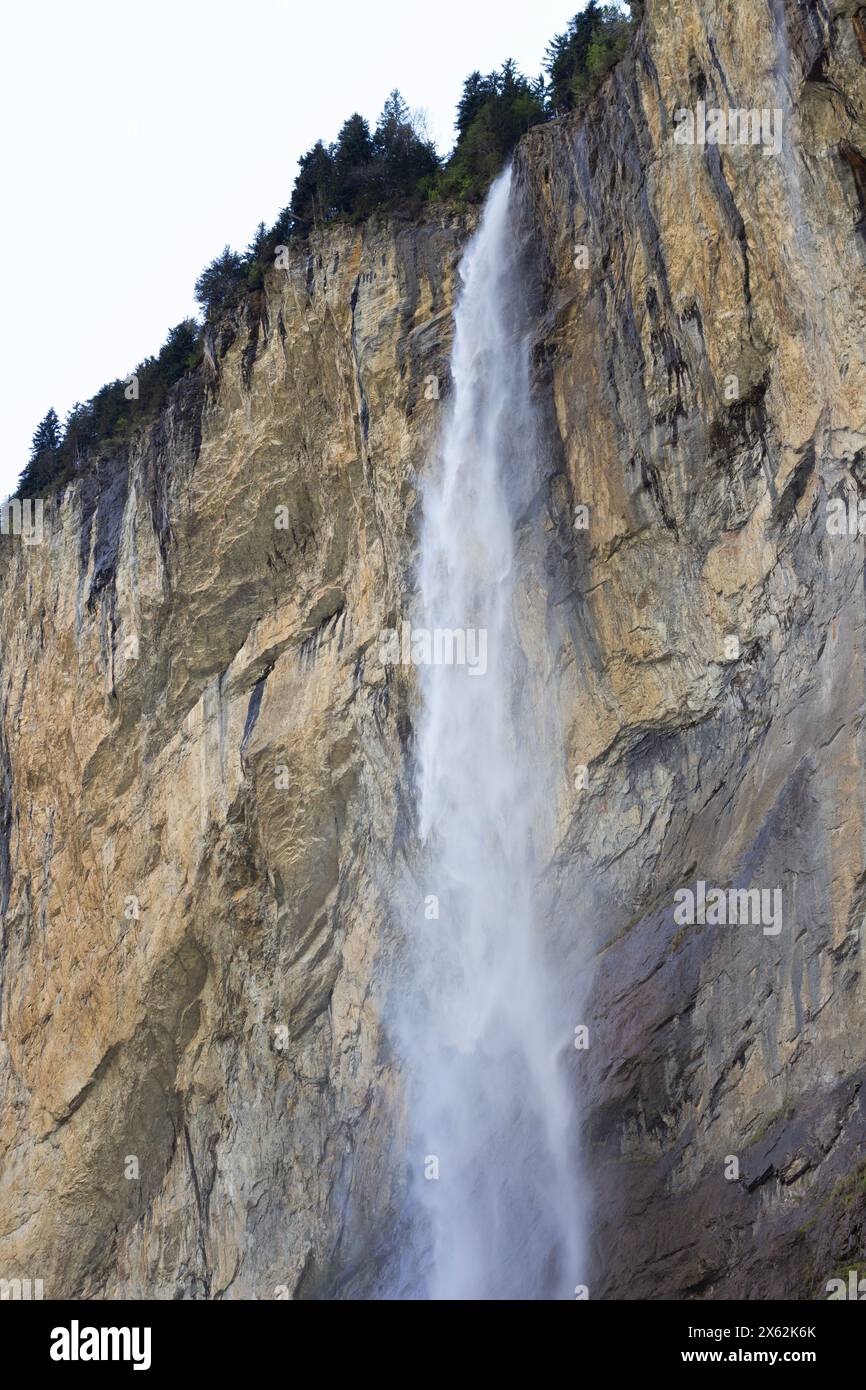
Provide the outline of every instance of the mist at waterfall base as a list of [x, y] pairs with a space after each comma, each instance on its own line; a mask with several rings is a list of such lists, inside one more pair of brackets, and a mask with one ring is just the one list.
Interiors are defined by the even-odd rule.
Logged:
[[[462, 259], [451, 364], [452, 390], [423, 493], [415, 627], [487, 630], [487, 668], [433, 664], [418, 667], [421, 699], [417, 732], [417, 808], [422, 867], [405, 925], [406, 968], [391, 1030], [407, 1083], [410, 1253], [404, 1254], [400, 1296], [437, 1299], [571, 1299], [582, 1275], [582, 1228], [575, 1146], [574, 1082], [565, 1073], [565, 1059], [573, 1046], [574, 1004], [548, 955], [540, 846], [550, 841], [551, 758], [542, 741], [543, 701], [529, 696], [527, 661], [517, 639], [516, 610], [522, 576], [518, 538], [521, 510], [538, 483], [539, 434], [531, 400], [528, 322], [509, 168], [491, 188], [480, 224]], [[438, 899], [438, 919], [424, 915], [429, 894]]]

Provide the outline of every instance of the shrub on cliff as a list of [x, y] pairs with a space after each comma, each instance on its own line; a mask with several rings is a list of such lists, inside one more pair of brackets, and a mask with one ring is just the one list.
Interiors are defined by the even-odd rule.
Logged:
[[597, 0], [590, 0], [585, 9], [574, 16], [565, 32], [554, 37], [546, 52], [545, 68], [550, 79], [549, 104], [553, 114], [575, 109], [594, 89], [627, 48], [635, 22], [640, 18], [640, 8], [634, 5], [632, 22], [616, 4], [599, 4]]
[[31, 458], [35, 458], [45, 453], [54, 453], [60, 446], [62, 434], [59, 420], [53, 406], [48, 411], [33, 434]]
[[367, 122], [359, 113], [355, 113], [343, 124], [332, 152], [331, 186], [330, 202], [335, 215], [363, 215], [377, 201], [376, 147]]
[[42, 419], [33, 434], [29, 460], [20, 476], [16, 495], [20, 497], [31, 496], [48, 487], [56, 474], [58, 457], [62, 440], [62, 433], [60, 423], [53, 406]]
[[439, 168], [439, 160], [433, 144], [419, 129], [399, 91], [394, 89], [386, 102], [376, 128], [374, 142], [380, 202], [386, 206], [415, 195], [420, 181], [435, 174]]
[[193, 320], [184, 320], [170, 331], [158, 355], [144, 359], [126, 379], [106, 384], [86, 403], [73, 406], [62, 429], [53, 409], [49, 411], [34, 433], [30, 459], [20, 475], [16, 496], [23, 497], [44, 495], [76, 474], [96, 450], [122, 445], [137, 429], [150, 423], [164, 406], [173, 385], [201, 360], [198, 325]]
[[344, 124], [335, 143], [326, 147], [320, 140], [302, 158], [289, 205], [290, 224], [286, 229], [290, 235], [305, 236], [315, 227], [337, 219], [358, 220], [378, 208], [392, 208], [418, 196], [419, 185], [438, 171], [439, 161], [434, 146], [417, 125], [398, 90], [391, 92], [372, 136], [366, 121], [356, 112]]
[[202, 308], [207, 319], [216, 319], [225, 308], [236, 300], [246, 281], [247, 267], [244, 258], [226, 245], [222, 253], [217, 257], [202, 271], [195, 284], [194, 295], [197, 302]]
[[[150, 422], [162, 409], [175, 382], [200, 360], [199, 329], [193, 320], [184, 320], [170, 331], [158, 355], [144, 359], [127, 378], [104, 385], [81, 412], [75, 423], [78, 430], [88, 436], [90, 446], [96, 442], [115, 445], [121, 443], [137, 428]], [[72, 463], [71, 451], [65, 449], [69, 433], [68, 427], [60, 455], [64, 462]]]
[[[465, 80], [456, 117], [457, 143], [444, 167], [431, 141], [396, 89], [389, 95], [374, 132], [358, 112], [347, 118], [332, 146], [319, 141], [301, 158], [290, 200], [269, 230], [261, 222], [244, 254], [227, 247], [200, 273], [194, 292], [206, 322], [214, 323], [246, 300], [252, 306], [278, 247], [334, 220], [356, 221], [379, 209], [412, 213], [424, 198], [479, 201], [520, 138], [533, 125], [579, 105], [626, 49], [634, 24], [640, 20], [644, 0], [630, 0], [631, 22], [619, 6], [591, 1], [548, 46], [546, 68], [551, 82], [527, 79], [511, 60], [487, 76], [476, 70]], [[157, 357], [145, 359], [127, 379], [106, 384], [90, 401], [72, 406], [62, 431], [53, 410], [39, 423], [29, 460], [19, 480], [18, 496], [45, 492], [76, 473], [97, 450], [118, 444], [160, 412], [174, 383], [202, 359], [199, 325], [188, 319], [171, 330]]]
[[431, 185], [431, 196], [470, 201], [480, 200], [521, 136], [533, 125], [577, 107], [588, 96], [627, 48], [633, 29], [643, 13], [641, 0], [631, 0], [631, 20], [619, 6], [590, 0], [585, 9], [574, 16], [565, 32], [554, 37], [547, 49], [545, 68], [550, 80], [546, 86], [543, 75], [533, 82], [521, 74], [510, 59], [501, 70], [484, 76], [476, 69], [465, 81], [457, 113], [457, 143], [440, 177]]
[[333, 200], [335, 180], [334, 160], [331, 150], [319, 140], [299, 161], [299, 172], [296, 178], [289, 205], [292, 222], [291, 231], [295, 234], [305, 235], [315, 226], [329, 220], [334, 213]]
[[458, 141], [445, 169], [434, 187], [434, 196], [451, 197], [473, 201], [480, 199], [522, 135], [531, 127], [546, 119], [543, 81], [530, 82], [517, 68], [511, 59], [501, 69], [484, 76], [476, 71], [465, 80], [457, 115]]

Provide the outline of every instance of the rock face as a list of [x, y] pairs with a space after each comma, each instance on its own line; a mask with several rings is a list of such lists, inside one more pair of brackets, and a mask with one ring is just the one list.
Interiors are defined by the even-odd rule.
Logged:
[[[591, 1044], [570, 1061], [584, 1122], [584, 1174], [594, 1216], [591, 1297], [820, 1297], [829, 1277], [864, 1260], [866, 1078], [863, 539], [840, 531], [834, 498], [855, 504], [866, 483], [866, 8], [853, 1], [650, 0], [633, 48], [581, 115], [533, 129], [516, 152], [516, 193], [534, 257], [536, 393], [549, 427], [545, 485], [526, 510], [524, 545], [541, 551], [546, 592], [525, 608], [526, 650], [542, 654], [562, 716], [550, 739], [561, 769], [550, 877], [558, 889], [557, 935], [578, 935], [594, 960], [588, 996], [575, 1002]], [[206, 370], [183, 386], [142, 442], [47, 504], [43, 545], [2, 539], [0, 804], [2, 937], [0, 1275], [43, 1279], [46, 1296], [241, 1298], [376, 1296], [398, 1245], [403, 1173], [400, 1070], [381, 1022], [380, 989], [399, 924], [397, 881], [413, 859], [412, 734], [417, 692], [409, 671], [379, 662], [379, 632], [400, 622], [412, 594], [417, 490], [446, 398], [456, 266], [473, 217], [434, 210], [417, 223], [331, 228], [271, 276], [243, 320], [210, 342]], [[770, 112], [780, 146], [678, 144], [679, 113], [701, 104]], [[781, 915], [738, 925], [683, 924], [674, 896], [697, 886], [765, 891]]]

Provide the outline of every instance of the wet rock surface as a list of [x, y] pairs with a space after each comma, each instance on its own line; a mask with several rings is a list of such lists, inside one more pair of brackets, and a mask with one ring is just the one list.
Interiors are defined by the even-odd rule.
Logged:
[[[563, 122], [529, 133], [517, 160], [532, 219], [543, 228], [545, 316], [537, 348], [554, 400], [563, 453], [550, 487], [556, 568], [571, 575], [557, 626], [572, 763], [589, 769], [579, 808], [562, 814], [558, 867], [564, 882], [593, 884], [591, 920], [599, 951], [587, 1018], [594, 1041], [573, 1073], [585, 1099], [588, 1173], [599, 1217], [596, 1238], [597, 1294], [622, 1298], [819, 1296], [837, 1267], [862, 1261], [864, 1215], [863, 836], [863, 540], [828, 527], [831, 499], [857, 500], [864, 425], [864, 249], [860, 195], [845, 148], [864, 148], [863, 12], [855, 5], [803, 5], [651, 4], [633, 54], [612, 76], [579, 130]], [[782, 114], [782, 149], [676, 145], [676, 112], [704, 100], [708, 108], [764, 108]], [[674, 895], [699, 881], [722, 888], [781, 890], [782, 926], [772, 935], [758, 925], [678, 925]], [[575, 533], [570, 520], [576, 505], [589, 508], [589, 527]]]

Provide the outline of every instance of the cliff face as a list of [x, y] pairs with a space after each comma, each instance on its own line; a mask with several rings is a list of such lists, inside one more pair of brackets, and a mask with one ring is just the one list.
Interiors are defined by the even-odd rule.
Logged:
[[[624, 1297], [817, 1295], [837, 1266], [860, 1262], [866, 1209], [864, 1059], [863, 540], [828, 533], [829, 499], [856, 498], [866, 480], [863, 193], [866, 9], [856, 6], [657, 2], [649, 11], [636, 51], [578, 130], [559, 124], [530, 134], [519, 165], [547, 262], [538, 354], [551, 388], [562, 445], [561, 475], [553, 480], [558, 543], [552, 541], [568, 747], [573, 763], [589, 766], [588, 786], [562, 830], [559, 871], [593, 884], [599, 949], [591, 1021], [596, 1029], [585, 1062], [588, 1162], [598, 1213], [599, 1293]], [[704, 100], [708, 108], [778, 108], [784, 134], [783, 151], [672, 145], [673, 115]], [[702, 881], [709, 886], [781, 889], [781, 926], [683, 926], [673, 919], [674, 893]], [[574, 544], [571, 505], [588, 505], [590, 525]], [[587, 246], [588, 271], [574, 272], [575, 246]]]
[[[524, 613], [527, 650], [542, 655], [562, 716], [550, 738], [561, 769], [550, 876], [560, 891], [555, 931], [592, 945], [593, 982], [574, 1024], [587, 1023], [591, 1045], [570, 1063], [585, 1123], [585, 1175], [595, 1216], [592, 1297], [818, 1297], [830, 1275], [864, 1259], [864, 872], [862, 539], [828, 530], [829, 501], [866, 490], [866, 8], [857, 4], [651, 0], [634, 48], [582, 115], [532, 130], [516, 154], [516, 189], [537, 276], [536, 390], [549, 427], [546, 485], [526, 510], [524, 545], [540, 551], [547, 590]], [[0, 1274], [43, 1279], [47, 1297], [339, 1297], [374, 1293], [398, 1244], [402, 1185], [400, 1075], [381, 1022], [380, 983], [398, 923], [398, 881], [413, 856], [412, 729], [418, 694], [408, 671], [379, 662], [379, 634], [405, 615], [412, 589], [417, 490], [446, 397], [456, 263], [473, 219], [439, 213], [416, 224], [332, 228], [269, 280], [250, 320], [211, 344], [204, 380], [185, 386], [143, 444], [46, 508], [46, 542], [26, 548], [4, 537], [0, 615], [3, 952], [0, 1058]], [[782, 148], [676, 145], [674, 114], [700, 104], [781, 111]], [[697, 884], [781, 891], [781, 927], [681, 925], [674, 894]]]
[[413, 485], [438, 404], [427, 380], [447, 365], [454, 273], [465, 228], [446, 219], [418, 229], [334, 230], [287, 273], [274, 272], [257, 321], [213, 344], [204, 404], [189, 387], [138, 454], [106, 464], [98, 495], [72, 488], [46, 517], [46, 543], [7, 552], [2, 613], [4, 809], [9, 830], [3, 970], [2, 1268], [38, 1266], [47, 1293], [265, 1297], [297, 1288], [305, 1270], [336, 1270], [349, 1192], [361, 1228], [366, 1205], [388, 1211], [387, 1176], [380, 1166], [390, 1114], [388, 1072], [368, 994], [384, 914], [378, 856], [392, 861], [406, 815], [400, 700], [379, 660], [378, 632], [393, 624], [407, 582]]

